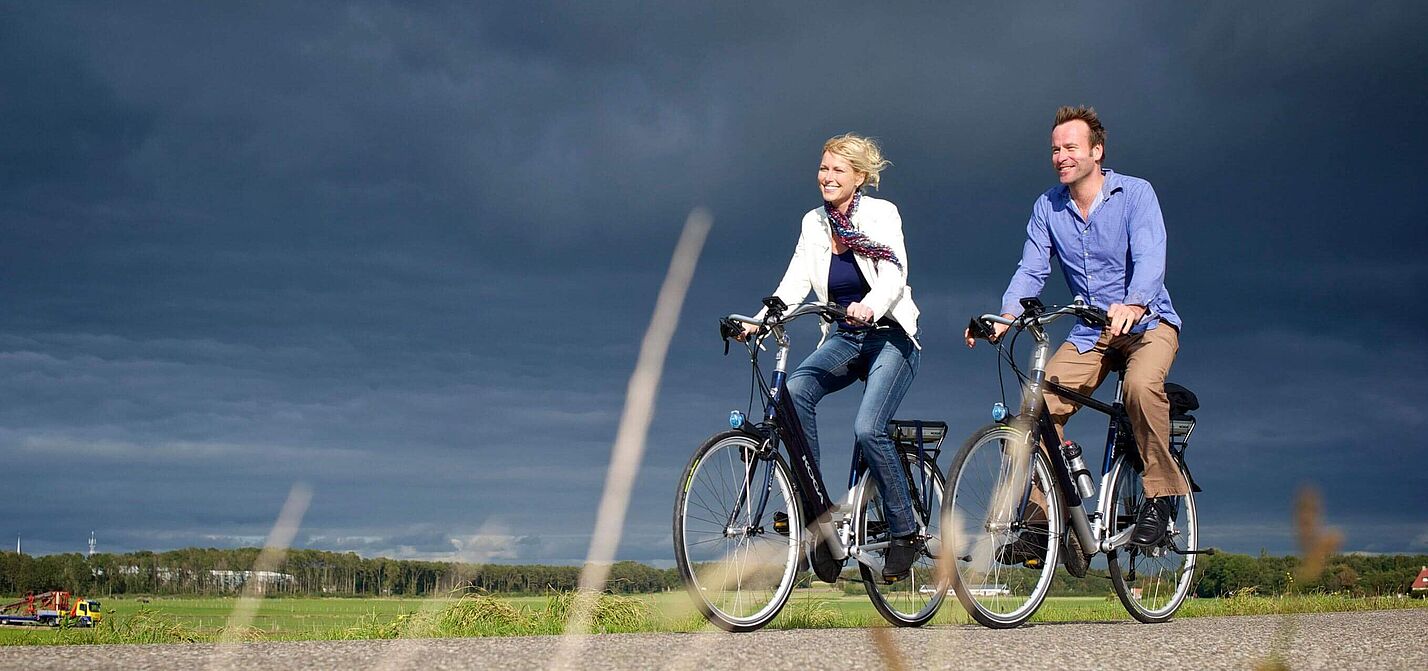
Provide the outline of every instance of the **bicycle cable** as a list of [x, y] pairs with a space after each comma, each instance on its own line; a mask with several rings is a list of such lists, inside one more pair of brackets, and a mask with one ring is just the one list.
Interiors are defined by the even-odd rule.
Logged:
[[1020, 381], [1028, 381], [1028, 376], [1023, 373], [1017, 365], [1014, 357], [1015, 349], [1015, 342], [1025, 328], [1016, 330], [1007, 346], [1007, 350], [1003, 353], [1007, 362]]
[[752, 409], [755, 396], [758, 389], [765, 386], [758, 364], [758, 358], [755, 346], [751, 341], [744, 343], [749, 352], [751, 364], [751, 372], [750, 391], [748, 403], [745, 415], [746, 418], [752, 416]]
[[999, 385], [1001, 403], [1006, 406], [1006, 395], [1003, 370], [1003, 363], [1002, 359], [1008, 355], [1004, 350], [1001, 342], [996, 342], [995, 346], [998, 352], [997, 363], [997, 373]]

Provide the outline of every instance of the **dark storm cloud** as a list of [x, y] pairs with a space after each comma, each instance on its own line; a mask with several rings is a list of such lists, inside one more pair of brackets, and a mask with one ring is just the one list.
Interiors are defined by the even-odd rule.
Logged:
[[[1111, 131], [1109, 166], [1154, 182], [1171, 232], [1169, 287], [1188, 326], [1174, 375], [1200, 392], [1204, 405], [1191, 460], [1203, 485], [1206, 540], [1235, 550], [1292, 550], [1288, 501], [1301, 482], [1318, 483], [1352, 550], [1425, 550], [1428, 538], [1411, 511], [1427, 480], [1397, 465], [1419, 453], [1424, 419], [1410, 392], [1425, 371], [1423, 319], [1411, 306], [1424, 282], [1424, 241], [1410, 161], [1424, 152], [1428, 46], [1417, 34], [1428, 10], [1405, 3], [1153, 8], [1129, 3], [1097, 12], [1052, 3], [995, 9], [925, 6], [903, 14], [848, 6], [590, 6], [556, 3], [402, 6], [389, 4], [40, 6], [5, 9], [0, 31], [0, 267], [0, 440], [17, 478], [77, 477], [94, 485], [105, 505], [20, 504], [3, 514], [35, 551], [75, 550], [94, 528], [108, 550], [259, 543], [294, 481], [315, 489], [299, 544], [373, 554], [509, 561], [580, 561], [635, 348], [684, 213], [705, 203], [717, 219], [676, 338], [621, 558], [667, 561], [669, 492], [691, 449], [746, 400], [746, 371], [721, 352], [709, 326], [717, 313], [751, 310], [782, 274], [801, 213], [813, 206], [811, 159], [826, 136], [851, 129], [880, 136], [893, 162], [881, 194], [897, 202], [905, 219], [928, 356], [901, 415], [944, 418], [964, 432], [983, 422], [996, 390], [989, 353], [963, 351], [955, 339], [968, 314], [993, 308], [1014, 265], [1031, 200], [1051, 183], [1045, 152], [1050, 113], [1059, 103], [1095, 103]], [[830, 442], [844, 440], [853, 398], [832, 397], [822, 412]], [[841, 483], [848, 448], [830, 443], [824, 474]], [[1071, 425], [1090, 444], [1102, 431], [1090, 417]], [[1056, 277], [1046, 295], [1065, 297]]]

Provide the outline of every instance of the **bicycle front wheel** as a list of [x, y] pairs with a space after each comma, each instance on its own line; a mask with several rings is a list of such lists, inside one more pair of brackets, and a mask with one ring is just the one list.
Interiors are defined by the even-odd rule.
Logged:
[[990, 628], [1018, 627], [1034, 614], [1048, 594], [1059, 555], [1066, 517], [1059, 489], [1042, 452], [1027, 448], [1027, 433], [997, 423], [984, 428], [968, 439], [948, 470], [948, 492], [942, 509], [942, 527], [946, 546], [941, 563], [959, 602], [976, 621]]
[[[1199, 549], [1197, 510], [1192, 493], [1181, 496], [1165, 539], [1155, 547], [1124, 546], [1108, 554], [1108, 568], [1114, 590], [1127, 611], [1137, 620], [1144, 623], [1159, 623], [1169, 620], [1185, 600], [1193, 584], [1197, 555], [1182, 553]], [[1133, 527], [1145, 497], [1140, 475], [1123, 457], [1114, 466], [1113, 495], [1108, 519], [1113, 536]], [[1181, 471], [1188, 481], [1188, 474], [1182, 466]]]
[[[896, 626], [915, 627], [924, 625], [935, 616], [946, 596], [946, 580], [938, 578], [937, 563], [942, 544], [940, 513], [943, 496], [943, 477], [931, 460], [918, 460], [916, 456], [904, 454], [913, 474], [914, 511], [925, 528], [920, 537], [922, 546], [907, 578], [891, 584], [884, 584], [879, 570], [859, 562], [860, 570], [868, 596], [876, 609], [887, 621]], [[885, 558], [891, 534], [879, 491], [870, 474], [866, 476], [859, 508], [856, 543], [860, 550], [880, 559]]]
[[731, 431], [713, 436], [696, 451], [682, 476], [674, 510], [673, 531], [676, 561], [688, 591], [699, 609], [711, 623], [729, 632], [757, 630], [775, 618], [786, 602], [796, 581], [803, 524], [798, 491], [783, 460], [777, 453], [760, 455], [758, 439], [743, 432]]

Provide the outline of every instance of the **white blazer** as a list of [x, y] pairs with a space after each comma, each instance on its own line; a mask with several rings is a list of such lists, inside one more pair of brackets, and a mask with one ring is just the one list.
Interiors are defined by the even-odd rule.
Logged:
[[[873, 322], [888, 316], [900, 325], [920, 350], [916, 336], [919, 311], [912, 299], [911, 288], [907, 283], [908, 259], [905, 248], [900, 216], [895, 205], [888, 201], [862, 195], [851, 219], [852, 225], [872, 240], [889, 247], [903, 264], [902, 270], [890, 262], [874, 260], [855, 254], [856, 263], [871, 288], [861, 303], [873, 310]], [[803, 302], [811, 289], [821, 303], [829, 301], [827, 284], [832, 251], [831, 225], [824, 207], [818, 207], [803, 216], [799, 240], [787, 270], [774, 294], [788, 305]], [[824, 340], [830, 335], [835, 325], [824, 322], [822, 326]], [[761, 319], [767, 309], [758, 312]]]

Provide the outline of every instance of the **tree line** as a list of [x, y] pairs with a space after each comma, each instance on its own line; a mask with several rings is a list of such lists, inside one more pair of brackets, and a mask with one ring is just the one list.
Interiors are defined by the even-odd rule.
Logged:
[[1272, 595], [1308, 592], [1331, 592], [1362, 596], [1389, 596], [1409, 593], [1414, 579], [1428, 564], [1428, 555], [1372, 555], [1350, 554], [1330, 557], [1318, 574], [1307, 578], [1299, 576], [1302, 561], [1295, 556], [1279, 557], [1262, 554], [1256, 556], [1220, 553], [1199, 558], [1201, 575], [1197, 585], [1197, 595], [1204, 597], [1221, 596], [1248, 592]]
[[[1414, 579], [1423, 568], [1428, 566], [1428, 555], [1337, 555], [1329, 558], [1317, 575], [1305, 578], [1298, 575], [1302, 560], [1295, 556], [1273, 556], [1263, 553], [1257, 556], [1221, 552], [1214, 555], [1203, 555], [1198, 558], [1197, 575], [1193, 593], [1202, 598], [1249, 594], [1276, 596], [1297, 593], [1333, 592], [1355, 596], [1390, 596], [1409, 593]], [[1107, 571], [1092, 569], [1085, 578], [1076, 578], [1060, 570], [1054, 577], [1052, 593], [1071, 595], [1101, 595], [1110, 592], [1111, 586]]]
[[[536, 594], [577, 588], [580, 566], [477, 564], [361, 557], [357, 554], [305, 549], [289, 550], [283, 562], [271, 572], [259, 575], [251, 572], [261, 549], [188, 548], [164, 552], [100, 553], [87, 558], [79, 553], [36, 556], [0, 551], [0, 595], [61, 590], [93, 597], [121, 594], [212, 595], [231, 593], [256, 580], [267, 595], [366, 596], [392, 596], [415, 597], [438, 596], [465, 588], [505, 594]], [[677, 588], [682, 584], [676, 569], [658, 569], [632, 560], [612, 564], [607, 591], [622, 593], [648, 593]]]
[[[261, 551], [257, 548], [189, 548], [164, 552], [102, 553], [89, 557], [76, 553], [37, 556], [0, 551], [0, 595], [61, 590], [94, 597], [121, 594], [215, 595], [235, 592], [250, 580], [260, 580], [265, 594], [280, 595], [427, 597], [468, 588], [504, 594], [535, 594], [576, 589], [580, 570], [577, 566], [482, 564], [367, 558], [354, 554], [305, 549], [290, 550], [272, 575], [258, 576], [249, 573]], [[1222, 553], [1200, 557], [1195, 593], [1199, 597], [1215, 597], [1249, 592], [1268, 595], [1302, 592], [1334, 592], [1366, 596], [1408, 593], [1414, 577], [1428, 562], [1428, 555], [1340, 555], [1331, 557], [1317, 575], [1307, 579], [1298, 576], [1301, 561], [1297, 557]], [[649, 593], [682, 588], [677, 569], [658, 569], [632, 560], [612, 564], [608, 590], [619, 593]], [[1103, 595], [1111, 589], [1104, 570], [1093, 569], [1085, 578], [1075, 578], [1061, 570], [1054, 576], [1053, 593], [1067, 595]], [[845, 588], [855, 592], [862, 586], [850, 583]]]

